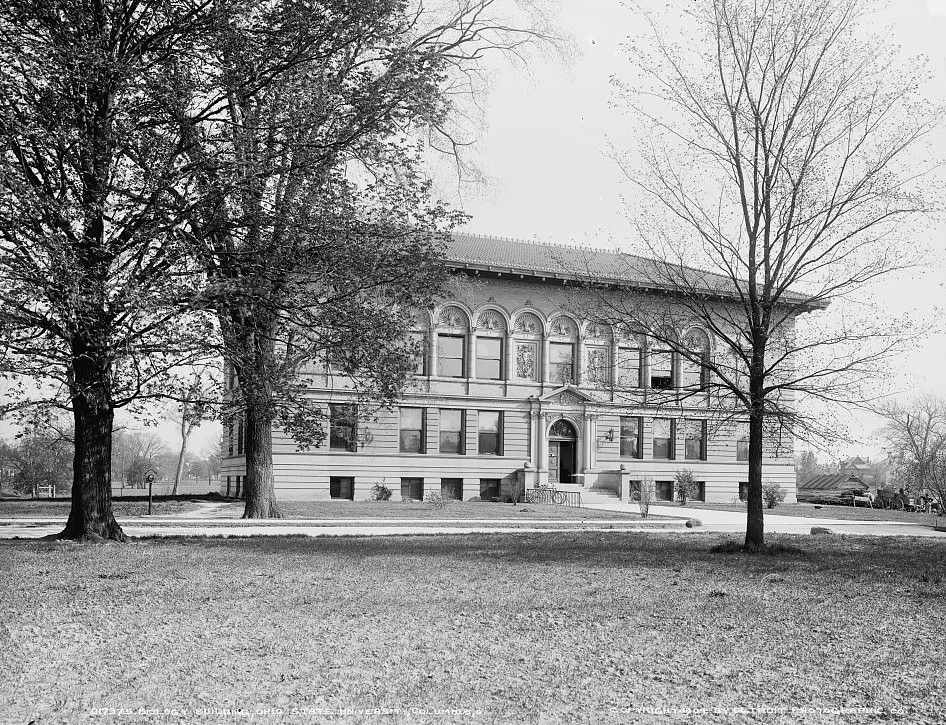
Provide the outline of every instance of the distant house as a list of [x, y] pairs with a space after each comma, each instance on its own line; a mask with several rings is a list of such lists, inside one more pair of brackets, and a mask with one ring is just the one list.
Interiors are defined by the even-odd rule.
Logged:
[[869, 457], [865, 458], [859, 456], [855, 456], [842, 462], [838, 473], [856, 477], [872, 488], [877, 485], [877, 468], [876, 464], [872, 464]]
[[852, 491], [862, 493], [868, 491], [869, 487], [858, 475], [843, 473], [817, 475], [797, 484], [797, 500], [802, 501], [807, 501], [824, 498], [833, 498]]

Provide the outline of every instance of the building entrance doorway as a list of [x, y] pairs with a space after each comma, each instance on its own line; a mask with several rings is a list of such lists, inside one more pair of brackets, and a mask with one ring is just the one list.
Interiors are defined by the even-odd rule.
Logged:
[[549, 431], [549, 483], [573, 483], [576, 470], [577, 434], [572, 424], [565, 420], [557, 420], [551, 427]]

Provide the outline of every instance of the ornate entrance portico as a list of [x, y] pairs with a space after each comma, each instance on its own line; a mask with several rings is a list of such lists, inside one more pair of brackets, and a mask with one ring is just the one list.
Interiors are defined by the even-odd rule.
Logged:
[[535, 485], [573, 486], [578, 487], [591, 485], [593, 477], [588, 475], [595, 466], [595, 423], [597, 415], [591, 412], [599, 401], [572, 385], [567, 384], [539, 398], [533, 398], [531, 414], [532, 425], [531, 436], [533, 444], [530, 464], [534, 467]]

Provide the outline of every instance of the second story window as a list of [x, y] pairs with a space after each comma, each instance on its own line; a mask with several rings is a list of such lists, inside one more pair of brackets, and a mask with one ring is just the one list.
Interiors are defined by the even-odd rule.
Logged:
[[501, 338], [478, 337], [476, 341], [476, 367], [475, 374], [477, 378], [492, 380], [503, 380], [503, 342]]
[[346, 451], [353, 452], [357, 450], [357, 406], [350, 404], [330, 404], [329, 438], [330, 450]]
[[437, 341], [437, 375], [444, 377], [451, 377], [460, 378], [465, 377], [465, 336], [439, 334]]
[[569, 383], [574, 381], [574, 346], [572, 343], [554, 342], [549, 344], [549, 373], [551, 382], [562, 384]]
[[636, 388], [640, 387], [640, 380], [641, 358], [640, 349], [636, 348], [620, 347], [618, 350], [617, 373], [617, 387], [623, 389]]
[[400, 412], [399, 438], [400, 442], [399, 448], [401, 452], [414, 453], [425, 453], [426, 425], [426, 411], [422, 408], [411, 408], [401, 407]]
[[650, 357], [650, 381], [649, 388], [654, 389], [665, 390], [673, 388], [673, 355], [671, 351], [663, 350], [656, 350], [651, 352]]

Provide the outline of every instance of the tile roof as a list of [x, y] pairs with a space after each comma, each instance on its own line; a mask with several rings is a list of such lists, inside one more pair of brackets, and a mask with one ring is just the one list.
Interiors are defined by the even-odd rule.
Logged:
[[837, 473], [835, 474], [827, 474], [817, 475], [797, 485], [797, 490], [844, 490], [856, 488], [861, 489], [866, 489], [869, 487], [861, 481], [858, 477], [844, 473]]
[[[703, 288], [708, 293], [729, 296], [734, 294], [732, 281], [724, 275], [665, 264], [655, 260], [623, 252], [526, 241], [465, 233], [454, 233], [447, 245], [446, 260], [451, 267], [488, 271], [511, 272], [528, 275], [577, 280], [591, 280], [636, 286], [646, 289], [674, 289], [668, 281], [668, 275], [686, 274], [688, 283]], [[792, 295], [792, 301], [802, 301], [803, 297]]]

